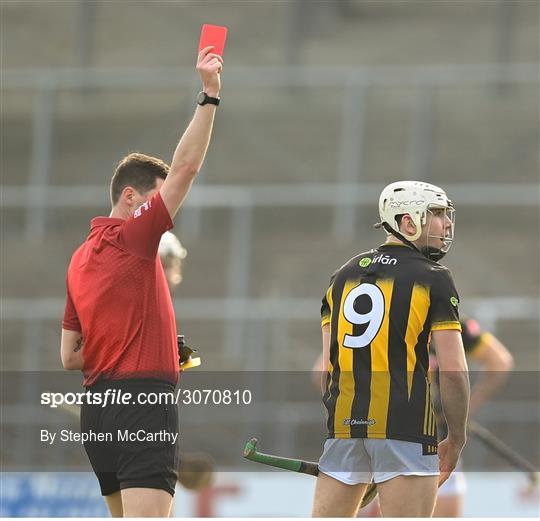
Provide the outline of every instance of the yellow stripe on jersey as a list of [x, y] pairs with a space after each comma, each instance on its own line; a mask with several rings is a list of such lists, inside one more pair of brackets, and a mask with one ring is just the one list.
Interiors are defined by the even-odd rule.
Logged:
[[461, 332], [462, 330], [461, 325], [459, 321], [444, 321], [446, 322], [441, 322], [433, 323], [431, 327], [431, 331], [444, 330], [457, 330]]
[[436, 420], [435, 411], [434, 411], [432, 402], [430, 400], [430, 406], [432, 410], [433, 421], [432, 430], [432, 435], [435, 436], [436, 432]]
[[408, 398], [410, 401], [413, 378], [413, 374], [416, 364], [416, 355], [415, 348], [418, 341], [418, 338], [423, 330], [429, 309], [430, 303], [430, 299], [429, 288], [418, 284], [413, 286], [405, 339], [407, 351], [407, 378]]
[[370, 387], [371, 393], [369, 408], [368, 418], [375, 420], [375, 423], [368, 425], [367, 432], [368, 438], [385, 438], [387, 425], [388, 409], [390, 394], [390, 379], [388, 353], [389, 345], [389, 317], [394, 281], [392, 280], [379, 280], [376, 284], [383, 294], [385, 302], [385, 312], [381, 327], [377, 335], [371, 343], [371, 383]]
[[336, 437], [341, 438], [351, 438], [350, 426], [343, 421], [351, 419], [352, 405], [355, 393], [355, 386], [353, 370], [353, 349], [343, 347], [343, 338], [347, 335], [353, 335], [353, 325], [345, 318], [343, 309], [345, 298], [353, 288], [358, 285], [358, 281], [347, 281], [343, 289], [339, 312], [337, 337], [339, 346], [338, 359], [340, 371], [339, 382], [339, 393], [336, 402], [334, 420], [334, 432]]
[[433, 408], [431, 402], [431, 400], [429, 400], [430, 418], [429, 432], [427, 433], [430, 435], [434, 435], [435, 427], [435, 418]]

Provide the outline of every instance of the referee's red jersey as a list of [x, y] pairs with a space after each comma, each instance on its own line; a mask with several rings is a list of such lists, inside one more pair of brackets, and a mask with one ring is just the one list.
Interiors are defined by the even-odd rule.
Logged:
[[73, 254], [67, 273], [67, 296], [63, 325], [64, 329], [83, 332], [84, 386], [90, 386], [100, 378], [115, 379], [138, 378], [160, 378], [176, 383], [178, 376], [178, 359], [175, 318], [171, 299], [163, 269], [157, 253], [162, 234], [174, 226], [159, 192], [137, 210], [127, 221], [119, 218], [99, 217], [92, 219], [90, 233], [86, 240]]

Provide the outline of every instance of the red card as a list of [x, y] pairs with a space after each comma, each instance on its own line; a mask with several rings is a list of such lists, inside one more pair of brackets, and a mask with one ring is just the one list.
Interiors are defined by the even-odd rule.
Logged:
[[199, 53], [204, 48], [211, 45], [215, 47], [211, 52], [220, 56], [223, 56], [228, 28], [224, 26], [220, 26], [205, 24], [202, 26], [198, 51]]

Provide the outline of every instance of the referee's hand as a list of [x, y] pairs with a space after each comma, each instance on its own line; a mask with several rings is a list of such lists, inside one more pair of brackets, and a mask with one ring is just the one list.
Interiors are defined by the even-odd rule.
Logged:
[[439, 488], [450, 476], [450, 475], [457, 465], [459, 458], [465, 442], [456, 441], [448, 437], [441, 441], [438, 446], [439, 464], [440, 475], [439, 482]]
[[221, 85], [221, 80], [220, 76], [223, 64], [223, 60], [221, 56], [212, 53], [213, 46], [208, 46], [201, 50], [198, 56], [197, 65], [197, 70], [201, 78], [203, 85], [203, 89], [210, 97], [217, 97], [219, 93]]

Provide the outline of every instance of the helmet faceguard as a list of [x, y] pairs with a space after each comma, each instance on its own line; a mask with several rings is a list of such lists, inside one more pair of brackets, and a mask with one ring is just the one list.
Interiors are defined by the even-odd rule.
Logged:
[[[432, 219], [430, 219], [426, 235], [426, 246], [420, 246], [420, 252], [428, 258], [437, 261], [443, 258], [449, 250], [452, 245], [454, 237], [455, 217], [455, 209], [454, 209], [451, 201], [448, 201], [450, 206], [444, 208], [436, 207], [428, 207], [427, 212], [432, 214]], [[449, 220], [451, 224], [449, 228], [447, 228], [443, 235], [431, 234], [431, 226], [433, 219], [433, 210], [444, 211], [444, 221]], [[429, 239], [438, 239], [442, 242], [442, 246], [438, 248], [429, 245]]]
[[[448, 252], [452, 244], [454, 236], [455, 210], [452, 203], [442, 189], [428, 183], [413, 181], [401, 181], [389, 185], [382, 191], [379, 201], [379, 213], [381, 221], [375, 227], [384, 227], [386, 231], [408, 244], [413, 246], [428, 258], [438, 261]], [[444, 220], [448, 219], [451, 224], [449, 228], [445, 227], [445, 231], [443, 236], [432, 234], [431, 229], [432, 218], [430, 219], [426, 235], [426, 245], [420, 245], [412, 244], [421, 237], [423, 228], [428, 221], [428, 213], [433, 214], [434, 210], [444, 211]], [[410, 216], [416, 227], [416, 232], [410, 236], [399, 229], [399, 218], [406, 214]], [[430, 239], [439, 239], [443, 245], [439, 248], [429, 244]]]

